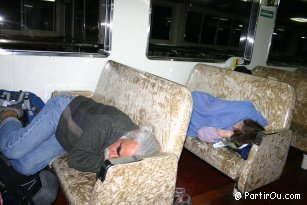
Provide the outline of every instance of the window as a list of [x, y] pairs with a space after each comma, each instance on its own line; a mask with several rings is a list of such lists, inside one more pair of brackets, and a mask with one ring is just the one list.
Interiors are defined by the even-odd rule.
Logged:
[[186, 23], [185, 34], [184, 38], [185, 42], [189, 42], [198, 43], [199, 41], [200, 34], [201, 28], [201, 17], [202, 17], [200, 13], [192, 12], [188, 12], [187, 14]]
[[[307, 66], [307, 58], [306, 60], [307, 52], [307, 1], [301, 0], [281, 0], [278, 6], [277, 14], [275, 22], [275, 26], [274, 31], [272, 37], [269, 55], [267, 63], [268, 65], [283, 66]], [[301, 18], [302, 21], [298, 21], [292, 18]]]
[[154, 6], [153, 11], [154, 15], [153, 16], [153, 22], [154, 22], [152, 31], [151, 36], [154, 38], [160, 39], [169, 40], [169, 36], [170, 28], [171, 23], [172, 9], [168, 7], [164, 7], [160, 6], [156, 5], [158, 6]]
[[[147, 56], [151, 59], [163, 59], [216, 62], [224, 61], [233, 56], [237, 56], [244, 57], [246, 61], [250, 60], [252, 52], [253, 41], [247, 41], [247, 36], [254, 39], [254, 33], [259, 5], [259, 1], [247, 0], [246, 1], [236, 0], [229, 1], [229, 0], [208, 1], [194, 0], [152, 0], [151, 28]], [[155, 35], [160, 32], [164, 35]]]
[[111, 0], [1, 0], [0, 9], [0, 48], [10, 50], [17, 51], [41, 53], [60, 53], [63, 55], [74, 55], [78, 54], [84, 55], [89, 54], [99, 56], [106, 55], [110, 49], [110, 34], [111, 4]]

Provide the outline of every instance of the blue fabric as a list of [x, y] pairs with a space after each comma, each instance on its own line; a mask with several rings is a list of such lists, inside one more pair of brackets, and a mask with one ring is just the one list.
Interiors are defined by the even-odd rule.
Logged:
[[56, 139], [55, 134], [56, 130], [61, 114], [74, 97], [70, 96], [59, 96], [50, 99], [43, 108], [30, 123], [29, 125], [23, 128], [20, 122], [15, 118], [9, 117], [0, 123], [0, 152], [6, 157], [10, 159], [13, 167], [20, 173], [26, 175], [31, 175], [41, 170], [45, 167], [55, 158], [65, 151]]
[[199, 128], [206, 127], [213, 127], [228, 130], [233, 130], [233, 125], [238, 122], [247, 119], [255, 120], [264, 127], [267, 125], [267, 121], [251, 102], [247, 101], [231, 101], [223, 100], [204, 92], [192, 92], [193, 108], [190, 122], [188, 130], [186, 135], [193, 137], [197, 137], [197, 132]]
[[241, 149], [235, 149], [236, 152], [240, 154], [243, 159], [246, 160], [248, 157], [250, 150], [252, 146], [252, 144], [248, 144], [247, 146]]

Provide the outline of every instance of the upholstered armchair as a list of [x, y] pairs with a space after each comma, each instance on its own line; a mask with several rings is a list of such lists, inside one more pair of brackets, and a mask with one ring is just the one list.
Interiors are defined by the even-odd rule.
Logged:
[[182, 150], [191, 113], [192, 105], [192, 101], [190, 92], [186, 87], [154, 75], [140, 71], [113, 61], [108, 61], [104, 67], [94, 92], [67, 92], [65, 91], [55, 92], [54, 95], [68, 94], [85, 95], [92, 97], [96, 101], [115, 106], [116, 107], [129, 115], [136, 124], [147, 122], [153, 125], [155, 129], [155, 134], [162, 147], [162, 153], [151, 156], [146, 156], [140, 161], [130, 163], [114, 165], [108, 169], [104, 180], [96, 179], [95, 173], [89, 173], [79, 172], [67, 166], [66, 155], [61, 157], [52, 163], [52, 165], [60, 181], [62, 189], [66, 197], [70, 204], [153, 204], [172, 204], [174, 195], [177, 173], [177, 165]]
[[235, 190], [242, 192], [249, 192], [276, 180], [279, 179], [286, 161], [287, 156], [291, 140], [291, 132], [290, 127], [295, 100], [295, 94], [293, 89], [290, 85], [280, 82], [225, 69], [203, 64], [197, 64], [193, 69], [186, 85], [191, 91], [200, 91], [207, 92], [222, 99], [231, 100], [247, 100], [253, 102], [256, 107], [264, 116], [268, 122], [265, 134], [262, 139], [258, 144], [253, 144], [247, 160], [242, 159], [238, 153], [225, 147], [221, 148], [214, 148], [212, 143], [208, 143], [201, 141], [197, 138], [187, 137], [184, 147], [235, 181]]

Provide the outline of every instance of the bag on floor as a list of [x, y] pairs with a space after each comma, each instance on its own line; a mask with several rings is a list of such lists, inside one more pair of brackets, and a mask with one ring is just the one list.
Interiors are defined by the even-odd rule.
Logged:
[[55, 200], [57, 196], [59, 185], [58, 179], [52, 171], [45, 169], [33, 175], [27, 176], [19, 173], [10, 165], [9, 160], [5, 159], [2, 155], [0, 158], [0, 190], [2, 199], [4, 205], [51, 205]]
[[39, 111], [43, 108], [45, 104], [40, 97], [39, 97], [35, 94], [31, 92], [23, 91], [16, 91], [0, 90], [0, 106], [4, 106], [5, 107], [9, 106], [16, 107], [20, 108], [24, 110], [24, 114], [21, 120], [24, 126], [25, 125], [32, 121]]

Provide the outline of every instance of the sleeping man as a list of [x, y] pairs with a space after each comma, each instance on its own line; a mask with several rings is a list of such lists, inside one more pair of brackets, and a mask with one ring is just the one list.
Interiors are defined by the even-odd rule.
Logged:
[[44, 107], [32, 121], [26, 127], [22, 127], [22, 125], [18, 119], [22, 114], [21, 109], [9, 107], [0, 107], [0, 151], [11, 163], [15, 170], [24, 175], [31, 175], [41, 170], [49, 164], [60, 155], [66, 151], [68, 154], [68, 165], [80, 171], [98, 173], [103, 162], [107, 158], [126, 157], [134, 155], [139, 155], [155, 153], [160, 151], [160, 145], [153, 133], [152, 127], [148, 125], [143, 125], [139, 127], [133, 123], [129, 116], [115, 107], [96, 102], [92, 99], [81, 96], [76, 97], [72, 96], [57, 96], [49, 100]]

